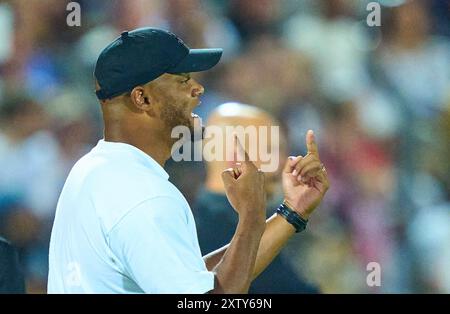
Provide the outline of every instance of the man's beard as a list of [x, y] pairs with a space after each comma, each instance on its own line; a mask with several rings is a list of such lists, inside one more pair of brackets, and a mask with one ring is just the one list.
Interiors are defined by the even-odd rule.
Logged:
[[[170, 134], [174, 128], [180, 126], [184, 126], [189, 128], [190, 134], [194, 134], [194, 130], [193, 119], [190, 113], [186, 112], [186, 108], [190, 106], [187, 104], [178, 105], [173, 102], [165, 104], [161, 112], [161, 118]], [[176, 141], [176, 139], [173, 140]]]
[[175, 126], [186, 126], [192, 131], [194, 127], [192, 121], [190, 114], [186, 113], [183, 105], [176, 105], [172, 103], [167, 103], [163, 108], [161, 114], [161, 118], [168, 129], [172, 130]]

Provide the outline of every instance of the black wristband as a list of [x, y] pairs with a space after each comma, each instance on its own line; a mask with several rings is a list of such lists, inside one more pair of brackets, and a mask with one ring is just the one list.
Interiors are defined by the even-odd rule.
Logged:
[[283, 203], [277, 208], [276, 212], [280, 215], [284, 217], [289, 223], [293, 225], [296, 231], [296, 233], [303, 231], [306, 227], [308, 222], [308, 220], [303, 219], [300, 215], [290, 208]]

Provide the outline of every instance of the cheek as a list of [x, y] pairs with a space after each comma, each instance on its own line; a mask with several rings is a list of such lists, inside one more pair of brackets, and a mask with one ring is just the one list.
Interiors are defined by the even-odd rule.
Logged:
[[191, 88], [190, 84], [179, 84], [177, 85], [172, 85], [165, 88], [160, 88], [158, 91], [160, 101], [163, 106], [169, 105], [174, 108], [176, 108], [178, 112], [186, 112], [190, 113], [192, 111], [192, 107], [189, 102], [192, 100], [191, 93]]
[[190, 85], [185, 85], [180, 91], [180, 95], [186, 99], [190, 100], [191, 98], [192, 100], [192, 95], [193, 87]]
[[169, 93], [169, 96], [172, 100], [176, 100], [178, 102], [183, 102], [189, 100], [191, 97], [191, 87], [187, 84], [181, 84], [175, 88], [173, 88], [171, 93]]
[[162, 103], [164, 104], [168, 104], [172, 106], [178, 106], [180, 102], [180, 96], [178, 91], [173, 90], [173, 87], [172, 90], [167, 90], [162, 93], [162, 97], [161, 98], [163, 99]]

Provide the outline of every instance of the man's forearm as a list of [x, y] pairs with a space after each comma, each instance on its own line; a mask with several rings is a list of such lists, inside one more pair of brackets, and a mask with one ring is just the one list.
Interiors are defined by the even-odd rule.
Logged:
[[[252, 280], [256, 278], [272, 261], [279, 253], [280, 251], [295, 232], [294, 227], [290, 224], [281, 216], [275, 214], [267, 220], [265, 230], [260, 242], [252, 275]], [[217, 265], [224, 255], [230, 245], [230, 244], [208, 254], [204, 258], [208, 270], [212, 270]]]
[[239, 222], [234, 236], [226, 250], [215, 256], [215, 265], [209, 269], [215, 273], [216, 277], [215, 289], [211, 293], [247, 293], [251, 282], [253, 279], [253, 273], [255, 266], [255, 262], [260, 242], [264, 228], [264, 224], [245, 221], [247, 220], [242, 218]]

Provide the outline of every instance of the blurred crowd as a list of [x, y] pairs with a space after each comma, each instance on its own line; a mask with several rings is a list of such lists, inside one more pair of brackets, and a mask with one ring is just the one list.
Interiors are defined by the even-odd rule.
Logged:
[[[392, 292], [450, 293], [450, 172], [448, 159], [450, 148], [450, 0], [381, 0], [381, 26], [369, 27], [366, 22], [368, 0], [143, 0], [76, 1], [81, 5], [81, 26], [69, 27], [66, 22], [68, 0], [0, 0], [0, 204], [0, 235], [10, 240], [19, 250], [28, 292], [45, 292], [48, 267], [48, 245], [57, 199], [66, 177], [75, 161], [91, 149], [102, 136], [102, 124], [99, 106], [95, 97], [92, 72], [100, 50], [123, 31], [143, 26], [154, 26], [170, 29], [192, 47], [223, 47], [223, 60], [214, 70], [195, 75], [207, 89], [197, 113], [205, 120], [214, 108], [225, 102], [236, 101], [261, 107], [280, 120], [287, 132], [289, 154], [305, 153], [304, 136], [308, 128], [315, 131], [323, 161], [330, 175], [331, 187], [324, 201], [311, 219], [308, 231], [292, 239], [282, 253], [297, 273], [324, 293], [369, 293]], [[170, 180], [180, 188], [190, 203], [194, 201], [204, 179], [204, 165], [200, 162], [172, 162], [167, 163]], [[366, 281], [370, 261], [381, 265], [381, 286], [369, 287]]]

